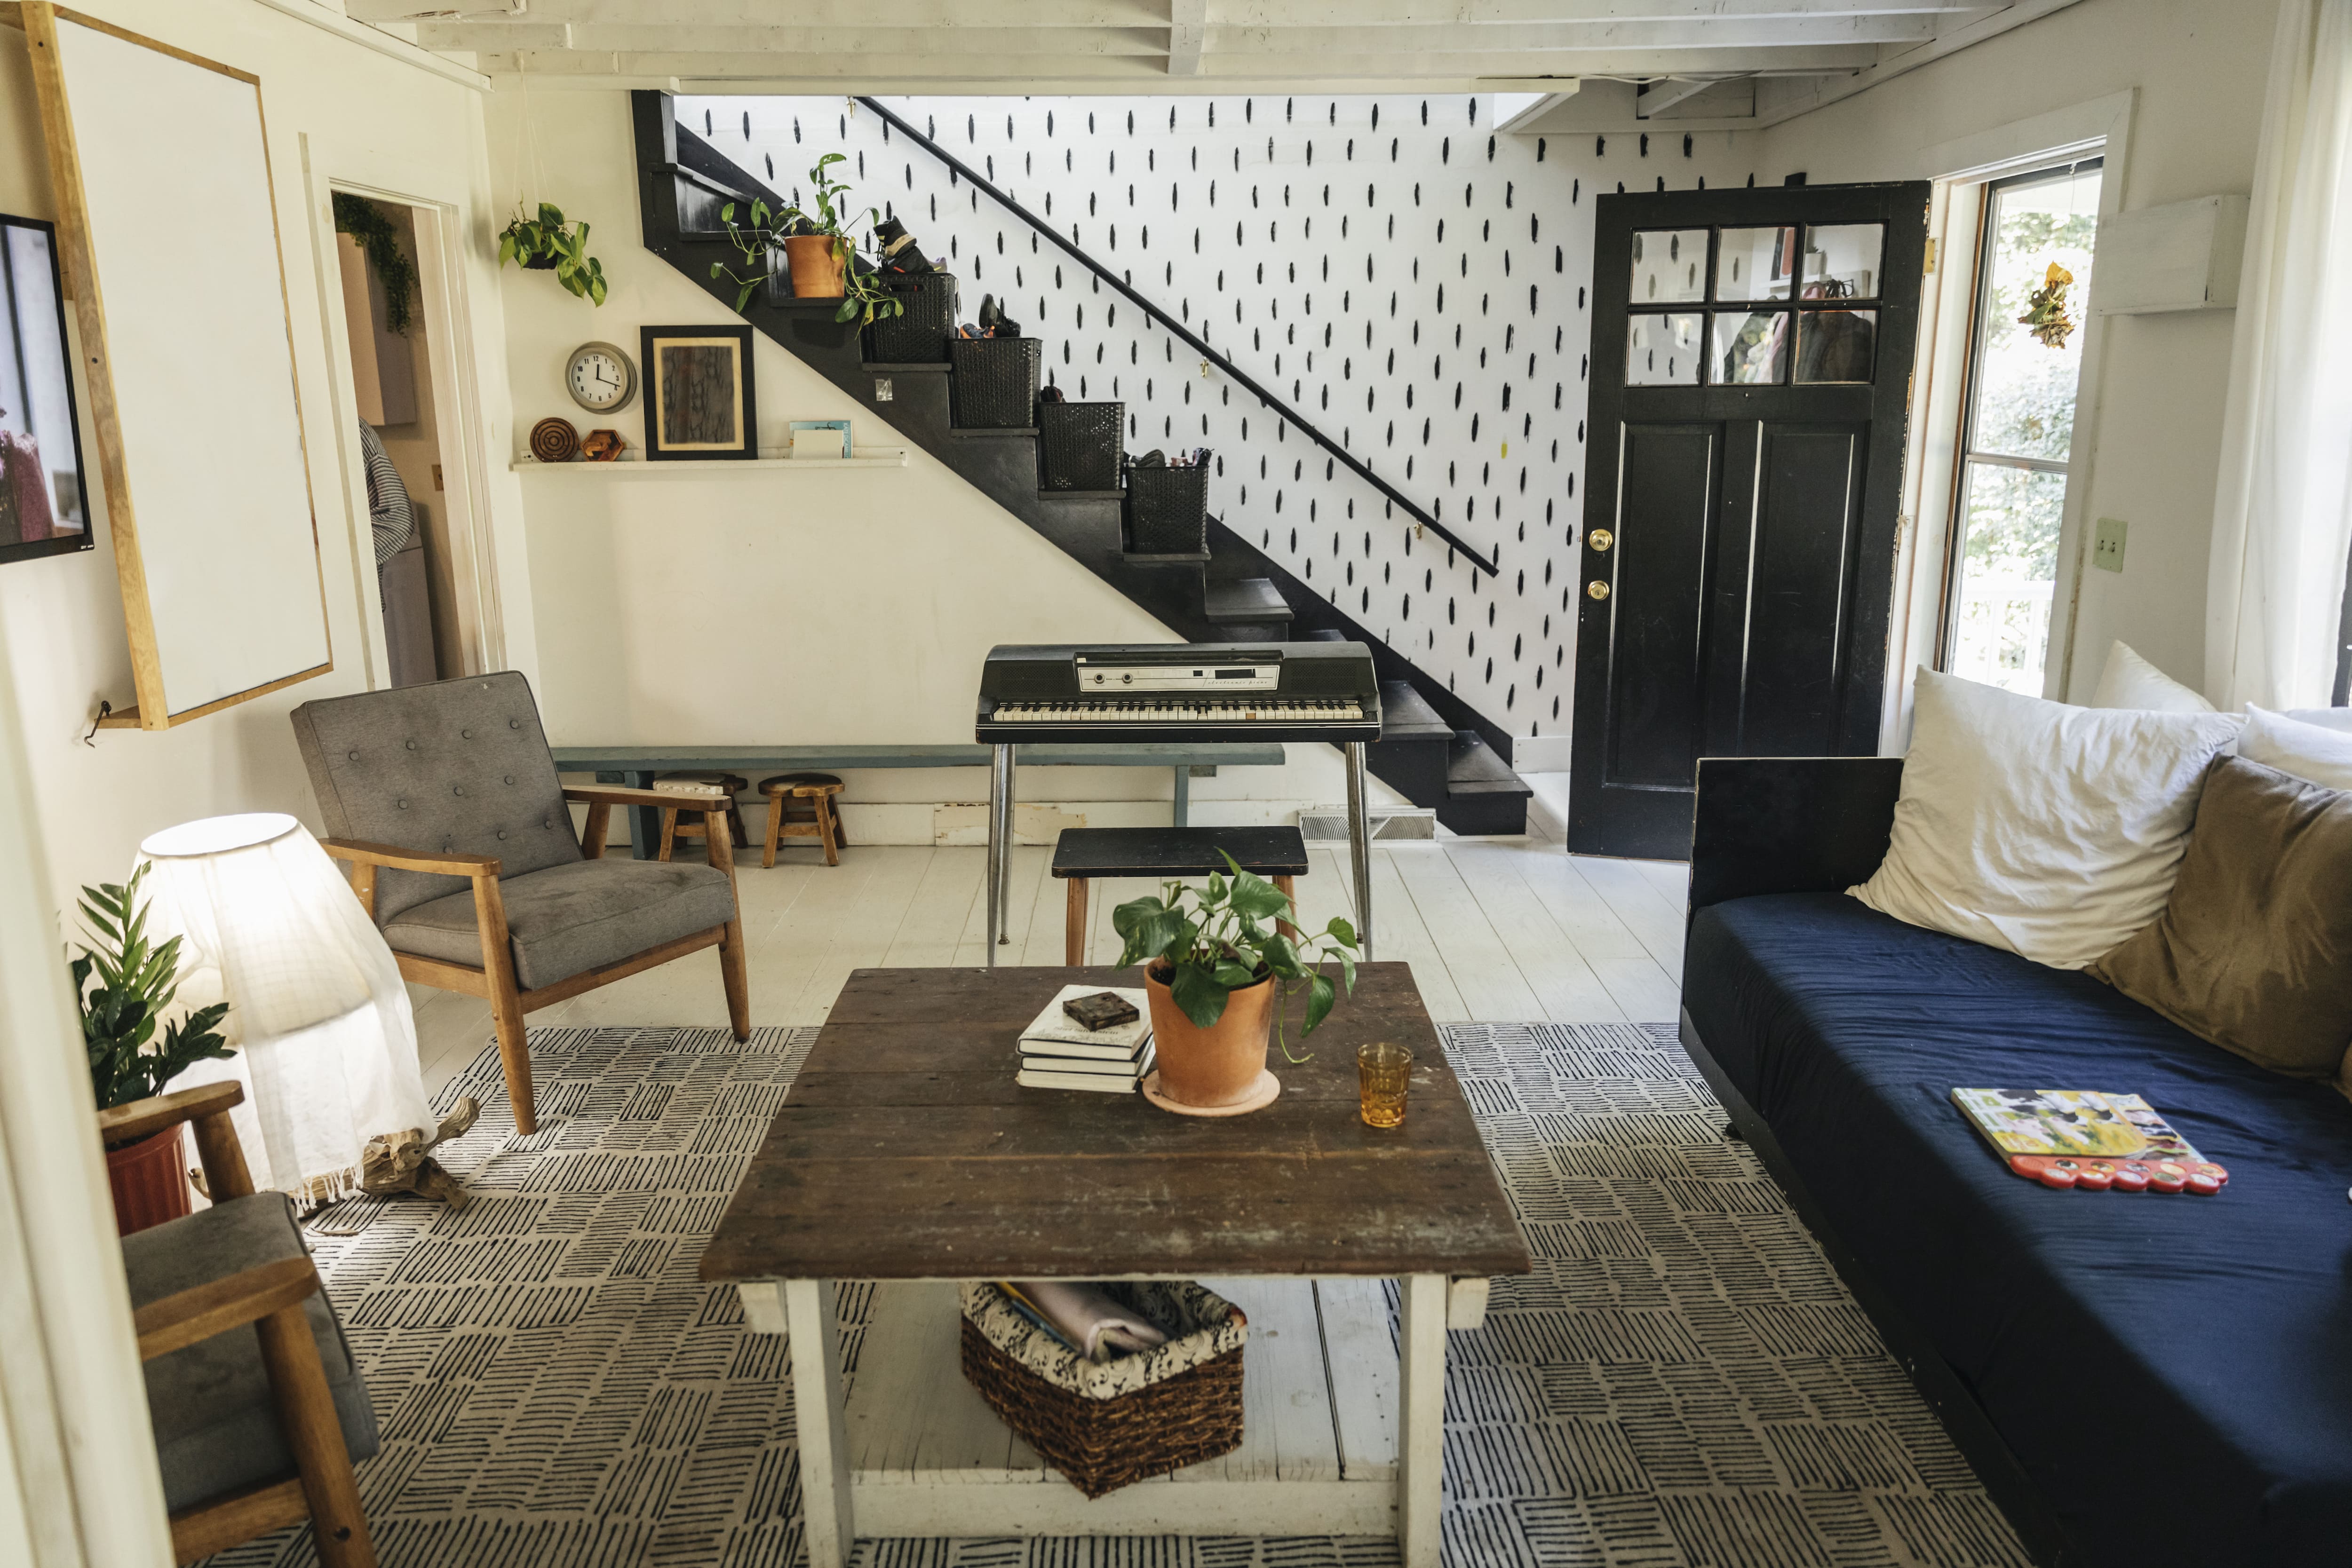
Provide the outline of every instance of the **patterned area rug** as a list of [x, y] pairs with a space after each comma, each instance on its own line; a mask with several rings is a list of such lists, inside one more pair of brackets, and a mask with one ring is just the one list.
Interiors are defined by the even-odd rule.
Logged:
[[[1445, 1562], [1510, 1568], [2023, 1568], [2016, 1540], [1746, 1146], [1722, 1139], [1722, 1115], [1666, 1027], [1448, 1025], [1445, 1040], [1538, 1260], [1531, 1277], [1498, 1281], [1484, 1328], [1451, 1337], [1446, 1412]], [[792, 1395], [782, 1341], [747, 1333], [732, 1293], [697, 1281], [697, 1258], [816, 1031], [764, 1030], [742, 1045], [716, 1029], [534, 1030], [543, 1131], [515, 1139], [493, 1049], [444, 1092], [481, 1098], [482, 1121], [439, 1155], [478, 1197], [462, 1214], [410, 1198], [346, 1200], [313, 1221], [313, 1247], [362, 1361], [385, 1437], [360, 1480], [383, 1568], [790, 1568], [803, 1560]], [[1090, 1539], [865, 1542], [864, 1568], [1373, 1568], [1396, 1557], [1380, 1540]], [[314, 1563], [306, 1531], [297, 1529], [214, 1559], [239, 1568]], [[854, 1374], [866, 1292], [845, 1290], [845, 1362]]]

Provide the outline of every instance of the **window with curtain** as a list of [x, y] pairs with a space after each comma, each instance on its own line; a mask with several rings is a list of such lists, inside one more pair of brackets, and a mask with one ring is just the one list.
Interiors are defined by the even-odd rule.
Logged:
[[[1943, 667], [1952, 674], [2037, 696], [2043, 693], [2060, 533], [2069, 478], [2069, 461], [2100, 193], [2101, 160], [2091, 159], [2031, 172], [1993, 183], [1984, 192], [1943, 622]], [[2063, 287], [2063, 313], [2073, 329], [2059, 331], [2035, 297], [2053, 283], [2054, 266], [2070, 277]]]

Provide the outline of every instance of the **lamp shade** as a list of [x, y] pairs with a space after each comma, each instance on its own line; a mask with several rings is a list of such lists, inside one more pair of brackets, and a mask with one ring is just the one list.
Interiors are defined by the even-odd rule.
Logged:
[[247, 1099], [232, 1115], [257, 1185], [292, 1192], [304, 1207], [358, 1190], [361, 1153], [369, 1137], [432, 1124], [422, 1081], [413, 1015], [395, 959], [340, 871], [305, 828], [290, 815], [259, 812], [205, 819], [157, 832], [142, 843], [152, 939], [182, 938], [178, 1005], [193, 1009], [225, 1000], [230, 1009], [220, 1030], [236, 1053], [226, 1061], [199, 1062], [173, 1082], [176, 1089], [226, 1078], [243, 1083]]

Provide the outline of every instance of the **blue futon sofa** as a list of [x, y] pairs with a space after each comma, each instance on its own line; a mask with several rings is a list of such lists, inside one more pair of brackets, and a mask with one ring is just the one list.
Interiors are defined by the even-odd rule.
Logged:
[[[2042, 1564], [2213, 1567], [2352, 1564], [2352, 1107], [2332, 1086], [2282, 1078], [2205, 1042], [2094, 979], [1880, 915], [1843, 893], [1884, 858], [1902, 765], [1898, 758], [1704, 761], [1700, 768], [1681, 1026], [1688, 1049]], [[1948, 1101], [1954, 1086], [2091, 1089], [2141, 1092], [2232, 1180], [2217, 1197], [2054, 1192], [2008, 1173]]]

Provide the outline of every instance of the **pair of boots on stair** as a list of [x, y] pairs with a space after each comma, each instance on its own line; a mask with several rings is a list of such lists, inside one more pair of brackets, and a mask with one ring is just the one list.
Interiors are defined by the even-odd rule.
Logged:
[[[893, 215], [877, 225], [875, 233], [881, 257], [882, 271], [910, 275], [935, 270], [899, 220]], [[1020, 325], [1007, 318], [992, 294], [982, 296], [977, 324], [959, 324], [958, 335], [964, 338], [1017, 338], [1023, 335]]]

